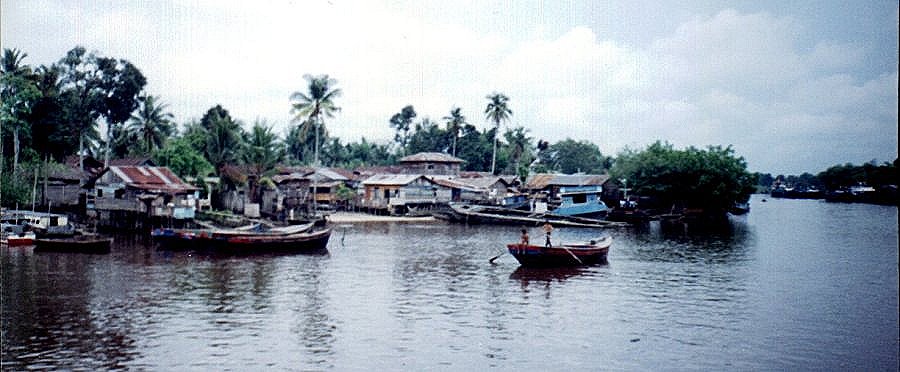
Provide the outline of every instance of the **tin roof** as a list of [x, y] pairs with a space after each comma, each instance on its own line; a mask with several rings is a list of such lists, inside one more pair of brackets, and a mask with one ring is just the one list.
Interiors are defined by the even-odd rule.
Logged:
[[549, 186], [575, 186], [602, 185], [610, 178], [609, 175], [602, 175], [580, 174], [574, 175], [552, 174], [535, 174], [528, 177], [524, 186], [527, 189], [538, 190], [543, 189]]
[[400, 163], [419, 162], [453, 163], [462, 163], [466, 161], [445, 153], [433, 152], [422, 152], [404, 157], [399, 160]]
[[364, 185], [393, 186], [401, 186], [409, 184], [420, 178], [426, 178], [422, 175], [394, 174], [377, 174], [368, 178], [361, 183]]
[[148, 191], [173, 193], [194, 191], [199, 189], [183, 181], [166, 167], [140, 166], [110, 166], [109, 171], [124, 182], [126, 186]]

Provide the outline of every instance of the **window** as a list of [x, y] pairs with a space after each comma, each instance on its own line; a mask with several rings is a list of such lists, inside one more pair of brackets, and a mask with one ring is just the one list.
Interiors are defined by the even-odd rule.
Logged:
[[579, 204], [586, 203], [587, 201], [587, 195], [585, 194], [574, 194], [576, 195], [572, 195], [572, 202], [575, 204]]

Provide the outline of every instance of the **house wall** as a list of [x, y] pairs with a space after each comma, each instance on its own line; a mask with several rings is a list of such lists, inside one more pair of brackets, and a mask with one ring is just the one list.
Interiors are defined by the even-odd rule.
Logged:
[[420, 163], [416, 162], [404, 163], [402, 166], [406, 174], [446, 175], [458, 175], [460, 172], [460, 163], [445, 163], [423, 162]]

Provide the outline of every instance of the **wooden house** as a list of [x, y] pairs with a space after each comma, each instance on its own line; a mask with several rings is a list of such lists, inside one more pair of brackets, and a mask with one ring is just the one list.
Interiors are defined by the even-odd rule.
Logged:
[[451, 189], [440, 185], [434, 181], [423, 175], [411, 175], [407, 174], [401, 175], [383, 174], [370, 177], [361, 183], [364, 190], [360, 204], [366, 208], [377, 211], [386, 211], [393, 214], [399, 214], [423, 207], [430, 207], [440, 203], [445, 203], [451, 201]]
[[430, 152], [422, 152], [401, 158], [399, 162], [405, 174], [442, 175], [459, 175], [461, 164], [466, 161], [444, 153]]
[[134, 222], [138, 224], [156, 219], [193, 219], [199, 188], [186, 183], [165, 167], [143, 166], [111, 166], [87, 184], [88, 190], [86, 204], [88, 210], [96, 213], [100, 223], [106, 225], [121, 226]]

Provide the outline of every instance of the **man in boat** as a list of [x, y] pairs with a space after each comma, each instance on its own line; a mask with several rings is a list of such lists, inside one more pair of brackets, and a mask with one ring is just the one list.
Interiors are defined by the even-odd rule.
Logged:
[[550, 220], [545, 220], [545, 224], [543, 225], [543, 229], [546, 235], [546, 241], [545, 246], [547, 247], [551, 247], [551, 234], [553, 230], [553, 228], [549, 221]]
[[522, 231], [521, 240], [521, 244], [524, 245], [529, 245], [529, 241], [530, 241], [528, 233], [526, 228], [523, 228]]

